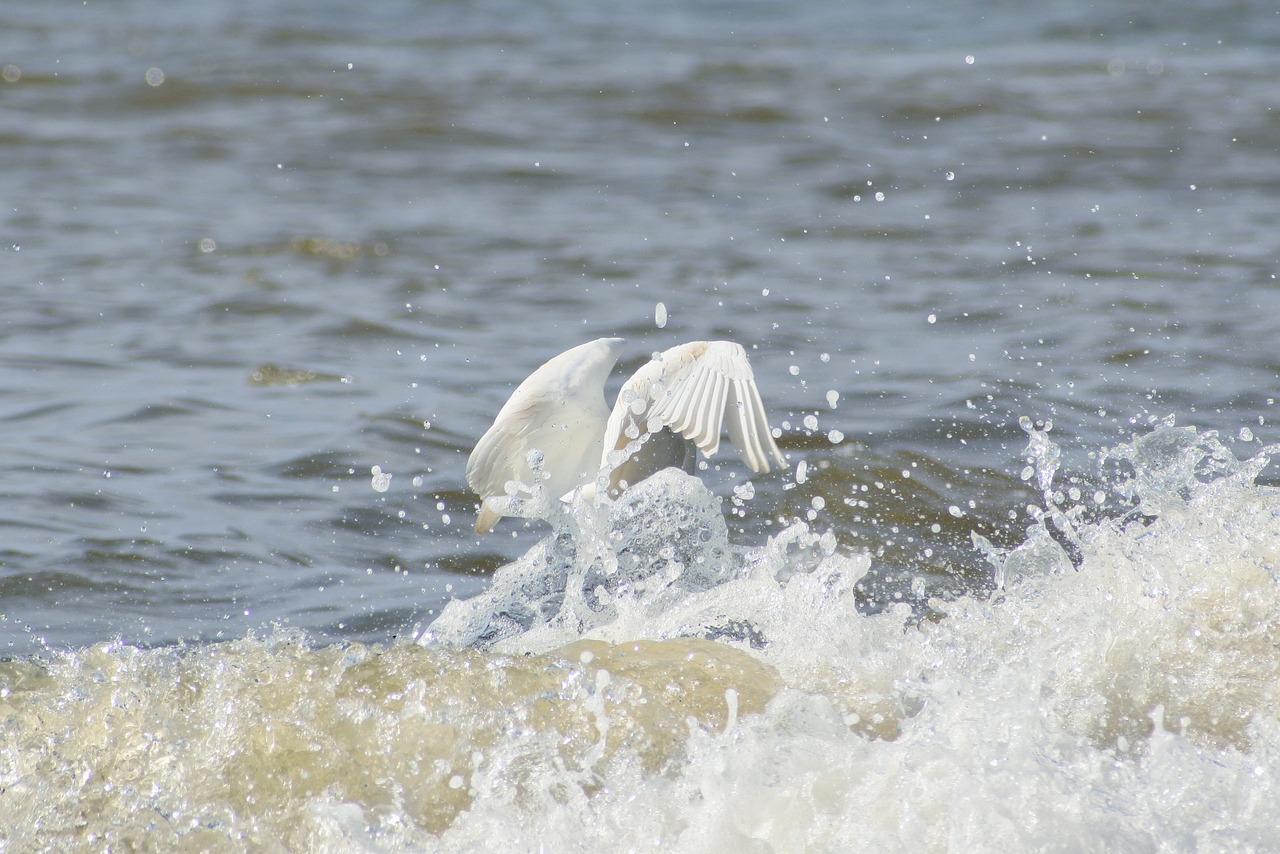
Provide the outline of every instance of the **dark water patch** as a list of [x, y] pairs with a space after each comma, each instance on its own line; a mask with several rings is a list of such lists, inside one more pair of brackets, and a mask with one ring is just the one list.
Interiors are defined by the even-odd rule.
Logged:
[[175, 418], [190, 417], [210, 408], [198, 402], [188, 403], [148, 403], [129, 413], [103, 420], [97, 423], [103, 425], [109, 425], [123, 423], [145, 423]]
[[273, 476], [293, 480], [330, 479], [344, 481], [350, 478], [354, 473], [350, 453], [340, 451], [323, 451], [309, 453], [272, 466], [269, 471]]
[[275, 513], [286, 514], [296, 508], [325, 506], [326, 502], [322, 497], [304, 493], [292, 492], [264, 487], [262, 491], [216, 491], [209, 496], [213, 501], [237, 508], [275, 508]]
[[340, 340], [352, 340], [356, 341], [367, 340], [377, 341], [396, 340], [430, 340], [428, 336], [423, 336], [416, 325], [404, 324], [394, 324], [362, 317], [349, 317], [339, 322], [318, 327], [317, 334]]
[[76, 407], [76, 403], [68, 402], [56, 402], [39, 405], [19, 412], [7, 413], [0, 416], [0, 422], [16, 424], [33, 420], [37, 421], [62, 414]]
[[12, 565], [0, 578], [0, 594], [10, 603], [6, 608], [11, 614], [22, 609], [21, 599], [48, 599], [54, 601], [63, 596], [75, 596], [82, 593], [115, 593], [123, 591], [137, 592], [140, 588], [121, 583], [118, 579], [78, 570], [62, 569], [22, 569]]
[[291, 301], [286, 298], [272, 300], [260, 297], [250, 297], [246, 296], [218, 300], [208, 304], [202, 308], [201, 312], [210, 318], [229, 323], [233, 323], [242, 318], [254, 319], [289, 320], [295, 321], [319, 316], [323, 313], [319, 308], [303, 303]]
[[382, 534], [404, 526], [410, 526], [409, 531], [420, 527], [406, 516], [402, 516], [393, 508], [382, 505], [370, 506], [358, 504], [344, 508], [341, 515], [322, 523], [322, 527], [334, 530], [342, 530], [375, 538]]
[[162, 542], [144, 537], [123, 538], [87, 537], [80, 539], [83, 565], [94, 570], [123, 570], [112, 575], [112, 583], [117, 584], [129, 578], [141, 575], [154, 576], [153, 569], [173, 569], [179, 565], [167, 552]]
[[19, 371], [42, 372], [67, 372], [73, 376], [81, 372], [112, 372], [122, 370], [126, 367], [109, 360], [41, 353], [43, 354], [30, 354], [0, 355], [0, 364]]
[[344, 638], [357, 642], [396, 642], [413, 638], [415, 625], [423, 620], [424, 612], [414, 607], [402, 607], [383, 609], [343, 617], [319, 629], [326, 636], [336, 638]]
[[247, 550], [238, 550], [233, 547], [226, 545], [215, 548], [210, 546], [181, 545], [170, 548], [167, 553], [174, 561], [179, 561], [184, 565], [203, 567], [222, 568], [237, 563], [250, 563], [258, 556]]
[[471, 551], [466, 554], [454, 555], [444, 555], [434, 558], [431, 562], [432, 568], [449, 575], [472, 576], [486, 577], [492, 575], [494, 571], [507, 562], [508, 557], [500, 553], [479, 551]]
[[366, 421], [366, 430], [373, 435], [386, 441], [388, 447], [402, 449], [410, 447], [435, 451], [447, 448], [462, 448], [465, 444], [469, 451], [469, 444], [465, 442], [455, 444], [444, 435], [442, 430], [424, 428], [424, 419], [407, 414], [392, 413], [369, 416]]

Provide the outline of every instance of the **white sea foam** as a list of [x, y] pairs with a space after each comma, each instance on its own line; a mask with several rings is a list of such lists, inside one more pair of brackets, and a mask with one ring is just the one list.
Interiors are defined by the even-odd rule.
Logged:
[[[731, 570], [673, 596], [677, 576], [654, 588], [633, 588], [605, 621], [548, 619], [500, 643], [507, 651], [550, 648], [582, 633], [609, 641], [701, 635], [747, 650], [779, 675], [778, 689], [758, 714], [739, 715], [726, 730], [691, 725], [684, 762], [671, 774], [647, 778], [614, 766], [595, 796], [509, 815], [476, 804], [450, 831], [462, 845], [493, 837], [512, 844], [548, 835], [606, 846], [636, 824], [649, 850], [1021, 850], [1049, 845], [1075, 850], [1253, 848], [1279, 843], [1280, 665], [1274, 652], [1280, 642], [1280, 494], [1252, 482], [1268, 460], [1265, 451], [1241, 463], [1212, 435], [1167, 423], [1108, 454], [1131, 469], [1115, 486], [1133, 507], [1122, 517], [1082, 522], [1090, 497], [1076, 506], [1053, 488], [1060, 454], [1047, 433], [1026, 423], [1031, 476], [1047, 499], [1021, 546], [1003, 551], [984, 544], [998, 588], [995, 594], [931, 603], [942, 618], [916, 622], [905, 605], [874, 616], [858, 613], [853, 584], [867, 568], [867, 558], [842, 555], [798, 524], [755, 554], [737, 553], [717, 539], [712, 553], [730, 558]], [[705, 510], [700, 484], [666, 481], [652, 491], [664, 501]], [[514, 791], [499, 784], [495, 804], [507, 803]], [[571, 568], [572, 585], [594, 570]]]
[[450, 607], [416, 644], [311, 648], [292, 634], [164, 651], [105, 644], [40, 662], [0, 662], [0, 826], [59, 844], [237, 847], [273, 844], [299, 849], [750, 851], [863, 850], [1262, 850], [1280, 842], [1280, 492], [1253, 483], [1272, 448], [1240, 461], [1213, 435], [1166, 423], [1103, 456], [1125, 473], [1110, 487], [1125, 503], [1113, 517], [1100, 516], [1095, 496], [1056, 487], [1057, 450], [1048, 431], [1027, 423], [1029, 475], [1046, 499], [1021, 544], [1011, 550], [980, 543], [994, 582], [967, 596], [932, 603], [928, 618], [905, 604], [874, 613], [859, 607], [856, 585], [872, 561], [797, 523], [750, 551], [730, 543], [718, 502], [695, 477], [666, 473], [617, 502], [574, 504], [556, 532], [496, 576], [488, 593]]

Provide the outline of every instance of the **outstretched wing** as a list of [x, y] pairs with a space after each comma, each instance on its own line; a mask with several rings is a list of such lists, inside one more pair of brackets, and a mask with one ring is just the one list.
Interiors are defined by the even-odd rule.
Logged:
[[763, 473], [786, 465], [769, 429], [765, 412], [747, 355], [741, 346], [731, 341], [690, 342], [667, 350], [637, 372], [622, 388], [605, 432], [605, 463], [610, 452], [623, 448], [644, 433], [654, 433], [664, 427], [690, 440], [709, 457], [719, 450], [721, 432], [727, 424], [730, 438], [751, 470]]
[[[505, 498], [511, 483], [525, 484], [518, 492], [526, 497], [537, 482], [555, 499], [592, 476], [601, 453], [600, 444], [607, 414], [603, 398], [604, 383], [622, 347], [622, 339], [598, 339], [563, 352], [537, 369], [517, 388], [470, 455], [466, 471], [467, 484], [483, 499], [477, 526], [477, 532], [488, 531], [503, 513], [494, 500]], [[530, 463], [532, 452], [537, 452], [539, 470], [535, 472]]]

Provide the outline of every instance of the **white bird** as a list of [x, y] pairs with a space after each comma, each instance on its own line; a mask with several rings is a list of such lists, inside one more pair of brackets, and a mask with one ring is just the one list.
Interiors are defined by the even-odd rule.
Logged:
[[677, 466], [693, 474], [697, 448], [708, 456], [716, 454], [726, 421], [731, 440], [751, 470], [761, 474], [786, 464], [771, 434], [747, 354], [739, 344], [726, 341], [697, 341], [679, 345], [658, 354], [625, 383], [611, 412], [604, 399], [604, 385], [623, 348], [623, 338], [603, 338], [567, 350], [542, 365], [518, 386], [472, 452], [465, 471], [468, 485], [482, 498], [476, 532], [488, 532], [507, 511], [508, 497], [536, 498], [535, 485], [541, 485], [541, 501], [568, 495], [580, 486], [593, 492], [598, 477], [613, 495], [666, 467]]

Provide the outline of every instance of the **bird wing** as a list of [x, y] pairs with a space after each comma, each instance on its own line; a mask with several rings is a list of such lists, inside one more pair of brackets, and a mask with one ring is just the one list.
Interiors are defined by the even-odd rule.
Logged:
[[505, 484], [512, 480], [528, 481], [530, 473], [526, 457], [531, 448], [537, 447], [537, 431], [531, 428], [538, 419], [539, 407], [536, 400], [528, 400], [521, 406], [505, 406], [499, 417], [477, 443], [468, 460], [466, 471], [466, 480], [471, 489], [482, 497], [505, 494]]
[[[600, 454], [600, 442], [605, 423], [603, 408], [593, 411], [567, 404], [562, 400], [541, 398], [530, 401], [526, 406], [504, 409], [503, 416], [478, 442], [468, 461], [466, 475], [468, 484], [482, 499], [476, 531], [483, 533], [492, 528], [503, 513], [496, 511], [486, 499], [508, 496], [508, 484], [514, 481], [527, 486], [518, 493], [527, 498], [535, 484], [542, 484], [550, 496], [558, 497], [594, 475]], [[541, 453], [542, 467], [538, 475], [530, 464], [530, 451]]]
[[[622, 347], [622, 339], [601, 339], [570, 349], [548, 361], [522, 382], [496, 416], [495, 422], [477, 443], [467, 462], [466, 483], [483, 499], [477, 530], [484, 533], [503, 515], [488, 504], [487, 499], [507, 496], [507, 485], [513, 481], [531, 486], [536, 482], [542, 483], [551, 495], [557, 497], [594, 475], [607, 415], [603, 399], [604, 382]], [[539, 478], [529, 464], [530, 451], [540, 451], [544, 465]]]
[[753, 472], [769, 472], [773, 464], [786, 465], [773, 439], [747, 355], [741, 345], [725, 341], [706, 342], [700, 341], [672, 347], [639, 370], [624, 386], [612, 412], [605, 435], [605, 456], [638, 437], [627, 432], [652, 432], [664, 426], [690, 440], [708, 456], [716, 454], [726, 420], [731, 440]]

